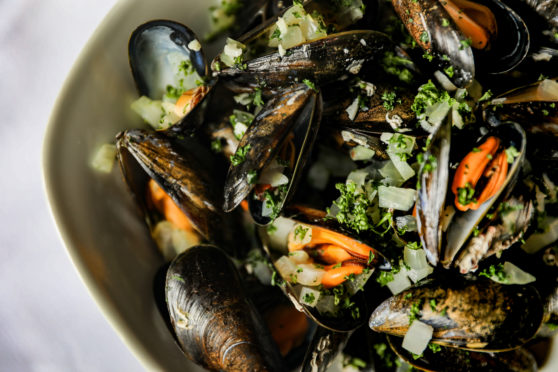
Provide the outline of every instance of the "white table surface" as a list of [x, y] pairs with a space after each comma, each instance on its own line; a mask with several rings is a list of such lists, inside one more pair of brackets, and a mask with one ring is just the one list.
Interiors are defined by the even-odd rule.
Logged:
[[0, 371], [143, 371], [142, 367], [102, 315], [73, 266], [58, 235], [49, 211], [43, 187], [41, 168], [41, 158], [43, 137], [52, 106], [67, 74], [85, 43], [116, 0], [0, 0], [0, 241]]

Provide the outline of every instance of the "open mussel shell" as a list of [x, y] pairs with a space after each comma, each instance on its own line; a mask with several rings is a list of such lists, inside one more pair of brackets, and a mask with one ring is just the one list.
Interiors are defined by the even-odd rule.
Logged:
[[276, 52], [246, 61], [245, 68], [234, 67], [223, 69], [216, 73], [227, 85], [231, 89], [238, 92], [250, 91], [254, 88], [262, 86], [263, 90], [269, 91], [308, 79], [317, 85], [321, 85], [338, 80], [345, 75], [356, 74], [367, 69], [373, 64], [381, 61], [386, 51], [393, 47], [392, 43], [387, 35], [376, 31], [350, 31], [334, 34], [290, 48], [287, 53], [282, 57]]
[[154, 20], [146, 23], [138, 27], [131, 35], [128, 48], [130, 66], [138, 90], [141, 95], [145, 95], [153, 99], [159, 99], [165, 94], [167, 85], [177, 86], [176, 75], [181, 62], [189, 60], [196, 71], [202, 77], [207, 76], [208, 67], [202, 49], [195, 51], [188, 48], [188, 43], [198, 39], [193, 31], [181, 24], [166, 20]]
[[[257, 183], [257, 179], [283, 148], [292, 139], [294, 163], [291, 167], [286, 191], [280, 203], [279, 209], [292, 195], [311, 150], [317, 134], [321, 118], [322, 101], [320, 93], [313, 90], [304, 84], [298, 84], [282, 91], [275, 97], [268, 102], [256, 117], [240, 141], [237, 149], [248, 149], [244, 161], [237, 165], [231, 164], [225, 183], [224, 194], [224, 211], [230, 211], [239, 205], [241, 201], [248, 197], [251, 213], [256, 223], [263, 224], [270, 223], [270, 218], [261, 215], [263, 201], [255, 199], [254, 195], [248, 196]], [[249, 174], [255, 174], [253, 181]]]
[[473, 234], [475, 229], [482, 231], [490, 222], [487, 216], [489, 210], [509, 194], [515, 185], [525, 158], [526, 146], [527, 141], [525, 132], [518, 123], [507, 122], [500, 125], [481, 138], [480, 143], [488, 136], [495, 136], [499, 138], [501, 142], [501, 147], [506, 149], [512, 146], [518, 151], [518, 156], [514, 158], [513, 163], [508, 165], [508, 171], [505, 179], [501, 187], [491, 198], [486, 201], [476, 210], [469, 210], [464, 212], [456, 211], [447, 229], [446, 235], [443, 239], [444, 245], [444, 253], [441, 262], [447, 269], [451, 265], [459, 251]]
[[491, 43], [489, 51], [475, 52], [475, 62], [480, 71], [490, 73], [502, 73], [510, 71], [520, 64], [525, 58], [529, 51], [531, 40], [529, 30], [521, 17], [511, 8], [506, 4], [500, 0], [490, 0], [486, 1], [477, 1], [489, 8], [496, 18], [498, 29], [498, 33], [495, 39]]
[[432, 342], [447, 346], [478, 351], [503, 351], [513, 349], [521, 346], [534, 337], [543, 320], [544, 308], [538, 292], [533, 286], [502, 285], [487, 279], [469, 280], [446, 278], [431, 280], [402, 292], [384, 301], [371, 315], [369, 325], [372, 330], [396, 336], [404, 336], [409, 328], [412, 308], [419, 308], [415, 318], [433, 327]]
[[[198, 40], [194, 32], [187, 27], [179, 23], [167, 20], [154, 20], [139, 26], [131, 35], [128, 47], [129, 62], [137, 89], [140, 95], [149, 97], [154, 100], [159, 100], [165, 95], [168, 86], [179, 87], [186, 77], [180, 71], [180, 65], [188, 60], [202, 81], [208, 77], [208, 66], [202, 47], [198, 50], [190, 49], [189, 44], [194, 41]], [[196, 89], [187, 113], [181, 120], [170, 127], [169, 133], [192, 133], [203, 123], [203, 114], [208, 103], [207, 99], [215, 82], [209, 80]]]
[[190, 138], [180, 140], [162, 135], [162, 133], [135, 129], [120, 133], [117, 137], [118, 157], [123, 175], [131, 191], [142, 211], [149, 227], [153, 229], [162, 217], [157, 216], [146, 200], [147, 184], [150, 179], [154, 180], [173, 200], [186, 216], [203, 241], [220, 243], [232, 254], [236, 253], [236, 247], [230, 243], [229, 228], [225, 216], [220, 209], [222, 199], [218, 187], [219, 180], [210, 174], [211, 165], [211, 155], [200, 145]]
[[[298, 223], [310, 227], [315, 226], [324, 229], [343, 234], [362, 244], [362, 239], [351, 235], [340, 228], [338, 224], [327, 218], [325, 212], [310, 208], [299, 206], [290, 206], [285, 212], [288, 217], [288, 223], [282, 221], [277, 233], [275, 232], [270, 233], [266, 227], [257, 227], [257, 234], [261, 241], [263, 250], [273, 263], [283, 255], [286, 248], [289, 230], [285, 226], [293, 227]], [[365, 322], [369, 305], [363, 290], [359, 290], [350, 297], [350, 301], [354, 303], [359, 310], [356, 316], [346, 313], [341, 313], [338, 317], [322, 314], [315, 307], [311, 307], [299, 300], [299, 290], [290, 282], [291, 278], [282, 278], [281, 288], [298, 310], [302, 311], [320, 326], [334, 332], [349, 332], [361, 326]], [[369, 269], [390, 270], [391, 265], [388, 259], [381, 253], [369, 245], [374, 255], [368, 264]]]
[[[429, 262], [434, 266], [437, 265], [441, 250], [442, 232], [441, 224], [448, 184], [449, 176], [449, 160], [451, 136], [451, 124], [449, 120], [445, 120], [429, 137], [430, 143], [424, 156], [427, 161], [421, 167], [419, 171], [418, 180], [420, 187], [418, 191], [416, 207], [417, 215], [417, 226], [422, 244]], [[430, 160], [435, 158], [435, 164]], [[426, 167], [428, 163], [429, 168]]]
[[390, 346], [397, 355], [406, 362], [419, 370], [428, 371], [442, 371], [465, 372], [471, 371], [502, 372], [533, 372], [538, 370], [534, 356], [530, 352], [523, 348], [518, 348], [510, 351], [500, 352], [477, 352], [442, 346], [440, 350], [434, 353], [428, 347], [418, 359], [408, 351], [402, 347], [402, 339], [394, 336], [388, 336], [387, 339]]
[[[435, 59], [441, 71], [452, 67], [453, 73], [451, 80], [457, 87], [465, 87], [472, 83], [475, 76], [475, 62], [471, 48], [464, 48], [463, 45], [467, 39], [457, 28], [439, 1], [435, 0], [392, 0], [394, 9], [413, 38], [421, 48], [429, 52]], [[441, 26], [444, 19], [451, 26]]]
[[223, 251], [216, 247], [207, 245], [193, 247], [180, 255], [172, 262], [167, 272], [165, 289], [167, 306], [176, 337], [182, 349], [188, 358], [207, 369], [229, 371], [284, 371], [282, 359], [265, 324], [244, 291], [239, 273], [232, 262]]
[[491, 126], [498, 126], [501, 122], [512, 121], [519, 123], [527, 131], [531, 133], [547, 133], [558, 137], [558, 78], [544, 80], [506, 92], [490, 100], [483, 105], [483, 117]]

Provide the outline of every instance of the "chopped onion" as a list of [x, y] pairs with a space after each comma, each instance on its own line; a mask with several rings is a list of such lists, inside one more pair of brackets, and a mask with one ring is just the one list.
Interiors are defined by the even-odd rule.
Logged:
[[403, 340], [402, 347], [412, 353], [417, 355], [421, 355], [424, 351], [432, 338], [433, 332], [433, 327], [429, 325], [418, 320], [414, 320], [410, 326]]
[[188, 43], [188, 49], [192, 50], [193, 51], [200, 51], [201, 47], [201, 46], [200, 42], [196, 39], [195, 39]]
[[372, 159], [375, 154], [375, 151], [369, 148], [359, 145], [351, 149], [350, 154], [352, 160], [355, 161], [368, 160]]
[[429, 266], [426, 267], [420, 270], [417, 270], [413, 269], [408, 271], [408, 277], [415, 283], [425, 278], [433, 272], [433, 267]]
[[389, 152], [387, 152], [393, 164], [399, 173], [402, 179], [405, 181], [409, 179], [415, 175], [415, 171], [413, 169], [406, 161], [402, 160], [400, 156], [396, 153], [394, 153], [387, 151]]
[[283, 185], [288, 184], [289, 178], [282, 173], [282, 168], [271, 168], [267, 167], [262, 173], [259, 178], [258, 182], [261, 184], [268, 184], [273, 187], [277, 187]]
[[457, 88], [449, 79], [445, 74], [438, 70], [434, 72], [434, 76], [442, 87], [445, 90], [449, 92], [455, 91]]
[[404, 261], [406, 265], [415, 270], [422, 270], [428, 267], [425, 250], [421, 248], [417, 249], [410, 248], [407, 244], [404, 249]]
[[450, 109], [450, 104], [446, 101], [442, 101], [427, 107], [425, 111], [426, 116], [429, 123], [434, 127], [438, 127], [446, 117]]
[[353, 183], [357, 186], [356, 189], [357, 192], [362, 191], [362, 189], [366, 182], [366, 177], [368, 176], [368, 172], [366, 170], [360, 169], [358, 170], [352, 171], [348, 176], [346, 180], [346, 184]]
[[393, 275], [393, 280], [387, 283], [387, 287], [389, 288], [393, 295], [395, 295], [405, 290], [406, 289], [411, 287], [411, 283], [407, 276], [407, 269], [403, 266], [399, 272]]
[[407, 211], [413, 207], [415, 200], [416, 191], [413, 189], [395, 187], [387, 186], [379, 186], [378, 189], [379, 200], [379, 204], [381, 208], [392, 208], [398, 210]]
[[289, 234], [295, 224], [293, 220], [282, 217], [278, 217], [278, 218], [274, 220], [273, 225], [275, 228], [274, 232], [268, 234], [269, 239], [271, 248], [276, 251], [282, 252], [287, 255], [288, 251], [287, 244]]
[[296, 277], [296, 282], [307, 286], [317, 286], [321, 284], [322, 277], [325, 273], [324, 269], [317, 268], [314, 264], [299, 264], [296, 269], [296, 272], [292, 275]]
[[290, 280], [295, 273], [296, 275], [297, 266], [286, 256], [281, 256], [275, 263], [274, 265], [277, 270], [281, 276], [287, 280]]
[[[413, 151], [415, 143], [415, 137], [401, 134], [397, 133], [396, 134], [392, 133], [385, 132], [381, 134], [380, 139], [383, 142], [388, 145], [387, 151], [396, 154], [404, 153], [409, 154]], [[392, 141], [393, 136], [399, 136], [396, 137], [397, 141]]]
[[404, 216], [397, 216], [395, 219], [396, 226], [398, 230], [403, 230], [403, 229], [408, 232], [412, 232], [417, 231], [417, 222], [415, 217], [411, 215], [406, 215]]
[[104, 144], [99, 147], [92, 159], [91, 164], [92, 168], [98, 171], [105, 173], [110, 173], [112, 170], [116, 156], [117, 150], [115, 145], [111, 144]]
[[400, 186], [404, 183], [404, 179], [401, 176], [399, 172], [391, 160], [386, 162], [386, 164], [381, 168], [379, 170], [380, 175], [384, 178], [384, 183], [390, 186], [394, 186], [396, 187]]
[[525, 252], [532, 254], [537, 252], [541, 249], [558, 240], [558, 218], [552, 217], [546, 217], [543, 222], [543, 226], [546, 226], [544, 232], [540, 233], [535, 233], [530, 236], [522, 247]]
[[196, 233], [176, 228], [171, 222], [164, 220], [157, 223], [151, 235], [157, 246], [165, 258], [165, 259], [169, 261], [189, 248], [200, 243], [199, 237]]
[[374, 269], [370, 269], [366, 272], [364, 272], [355, 276], [354, 280], [349, 280], [345, 282], [345, 286], [348, 292], [352, 295], [363, 289], [364, 286], [374, 271]]
[[538, 96], [541, 101], [558, 101], [558, 82], [548, 79], [544, 79], [540, 84], [537, 91]]
[[358, 112], [359, 105], [358, 104], [359, 102], [358, 97], [353, 100], [353, 102], [344, 110], [346, 111], [348, 116], [351, 121], [356, 117], [356, 115]]
[[491, 277], [492, 280], [502, 284], [508, 284], [512, 285], [515, 284], [522, 285], [530, 283], [535, 281], [536, 279], [534, 276], [522, 270], [518, 267], [511, 263], [506, 261], [503, 265], [503, 271], [505, 274], [505, 279], [501, 280], [496, 276]]
[[332, 315], [336, 313], [335, 298], [333, 295], [321, 295], [316, 305], [316, 308], [320, 314], [332, 314]]
[[296, 250], [298, 251], [289, 252], [289, 258], [293, 263], [298, 264], [306, 263], [308, 262], [310, 258], [308, 254], [303, 250]]
[[311, 307], [315, 307], [317, 305], [318, 301], [320, 298], [320, 291], [313, 289], [308, 287], [302, 286], [298, 298], [300, 303], [304, 304]]

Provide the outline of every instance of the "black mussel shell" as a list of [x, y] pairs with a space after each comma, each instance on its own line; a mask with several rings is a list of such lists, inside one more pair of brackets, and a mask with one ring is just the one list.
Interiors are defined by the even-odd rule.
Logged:
[[388, 342], [394, 352], [407, 363], [420, 370], [427, 371], [443, 371], [462, 372], [475, 371], [496, 372], [533, 372], [537, 371], [537, 366], [533, 355], [524, 348], [520, 348], [509, 351], [501, 352], [477, 352], [440, 346], [438, 351], [435, 352], [428, 348], [423, 353], [419, 358], [413, 355], [402, 347], [402, 338], [387, 336]]
[[268, 91], [291, 85], [297, 82], [301, 82], [307, 79], [316, 84], [321, 85], [335, 81], [350, 74], [358, 74], [361, 70], [365, 71], [381, 61], [386, 51], [393, 49], [393, 45], [388, 36], [380, 32], [367, 30], [369, 31], [349, 31], [330, 35], [289, 49], [287, 54], [282, 57], [276, 52], [253, 59], [247, 61], [245, 66], [241, 68], [237, 67], [226, 68], [214, 73], [227, 83], [227, 87], [238, 92], [249, 91], [256, 87], [263, 86], [263, 90]]
[[232, 231], [227, 218], [222, 212], [220, 208], [222, 198], [218, 186], [221, 181], [208, 172], [212, 169], [211, 154], [195, 141], [189, 138], [180, 139], [170, 138], [161, 133], [134, 129], [120, 133], [117, 137], [118, 157], [123, 175], [131, 191], [142, 211], [149, 227], [153, 229], [160, 217], [154, 216], [146, 201], [146, 190], [148, 179], [153, 179], [174, 201], [189, 219], [192, 225], [205, 241], [218, 243], [227, 249], [230, 254], [237, 254], [238, 250], [231, 237]]
[[285, 371], [281, 357], [265, 324], [244, 291], [239, 273], [233, 263], [222, 250], [213, 246], [204, 245], [193, 247], [180, 255], [171, 263], [167, 273], [165, 290], [167, 306], [175, 333], [181, 347], [188, 358], [204, 367], [212, 370], [237, 371]]
[[558, 78], [547, 79], [503, 93], [487, 102], [483, 106], [483, 117], [491, 126], [497, 126], [506, 121], [513, 121], [519, 123], [528, 133], [544, 133], [558, 136]]
[[[129, 61], [135, 83], [140, 94], [159, 101], [167, 91], [168, 86], [176, 87], [180, 85], [180, 80], [184, 76], [179, 76], [180, 64], [189, 60], [197, 74], [204, 80], [208, 79], [208, 65], [202, 48], [195, 50], [189, 49], [189, 43], [198, 39], [192, 30], [182, 24], [167, 20], [154, 20], [139, 26], [131, 35], [128, 47]], [[209, 100], [205, 99], [210, 95], [215, 81], [203, 81], [204, 86], [197, 89], [195, 99], [191, 100], [194, 107], [190, 107], [189, 112], [178, 122], [173, 124], [168, 130], [168, 134], [190, 134], [196, 131], [203, 122], [203, 116]]]
[[[452, 73], [450, 79], [457, 87], [465, 87], [471, 84], [475, 76], [475, 62], [471, 48], [463, 48], [466, 38], [457, 28], [438, 0], [392, 0], [393, 6], [399, 17], [413, 38], [422, 49], [427, 51], [435, 58], [435, 62], [442, 71], [451, 69]], [[449, 25], [443, 27], [443, 22]]]
[[412, 308], [418, 308], [418, 313], [414, 312], [416, 319], [433, 327], [432, 342], [447, 346], [478, 351], [505, 351], [521, 346], [534, 337], [543, 320], [544, 308], [538, 292], [533, 286], [501, 285], [488, 279], [466, 280], [455, 278], [446, 278], [442, 280], [438, 278], [430, 280], [402, 292], [384, 301], [371, 315], [369, 325], [372, 330], [396, 336], [404, 336], [409, 328]]
[[[498, 192], [492, 197], [486, 201], [477, 210], [469, 210], [464, 212], [458, 211], [454, 215], [443, 239], [444, 252], [441, 262], [447, 269], [451, 264], [458, 253], [473, 234], [476, 227], [481, 233], [490, 224], [491, 220], [486, 217], [491, 208], [499, 203], [509, 195], [517, 181], [525, 158], [527, 140], [525, 131], [516, 123], [510, 122], [506, 122], [495, 128], [479, 139], [478, 143], [484, 142], [484, 139], [493, 135], [501, 139], [503, 148], [515, 147], [519, 154], [508, 167], [508, 172], [504, 183]], [[474, 143], [458, 158], [459, 162], [474, 147]], [[456, 149], [455, 154], [459, 153], [461, 149]], [[453, 194], [447, 200], [451, 199], [453, 204]], [[450, 183], [454, 176], [451, 175]]]
[[[203, 50], [195, 51], [188, 48], [188, 44], [194, 40], [198, 40], [194, 32], [184, 25], [169, 20], [154, 20], [146, 23], [138, 27], [131, 35], [128, 48], [130, 65], [136, 85], [140, 94], [155, 99], [160, 99], [165, 94], [167, 85], [176, 86], [175, 76], [180, 63], [185, 60], [189, 60], [198, 74], [202, 77], [207, 76], [208, 68]], [[169, 60], [169, 56], [176, 56], [176, 59]]]
[[[284, 90], [279, 95], [268, 102], [256, 117], [240, 141], [238, 149], [247, 149], [244, 160], [239, 164], [231, 164], [225, 184], [224, 193], [224, 211], [230, 211], [249, 195], [257, 182], [257, 178], [276, 156], [291, 132], [294, 136], [293, 142], [296, 149], [295, 162], [284, 198], [281, 202], [281, 207], [293, 193], [317, 134], [321, 116], [321, 95], [304, 84], [299, 84]], [[256, 222], [263, 224], [270, 222], [269, 218], [261, 216], [262, 202], [258, 202], [252, 197], [248, 197]], [[253, 181], [249, 174], [254, 174]]]

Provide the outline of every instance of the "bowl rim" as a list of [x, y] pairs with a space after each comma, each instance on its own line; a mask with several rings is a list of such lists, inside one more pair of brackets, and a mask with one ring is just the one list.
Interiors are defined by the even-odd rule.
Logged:
[[57, 193], [55, 189], [52, 171], [55, 166], [53, 159], [53, 149], [60, 118], [63, 114], [71, 90], [85, 63], [92, 58], [97, 49], [95, 46], [101, 42], [103, 34], [113, 27], [110, 27], [125, 15], [137, 0], [117, 0], [91, 34], [72, 65], [57, 96], [49, 117], [43, 137], [41, 156], [42, 187], [46, 197], [49, 213], [53, 221], [60, 240], [77, 274], [104, 317], [116, 332], [120, 339], [146, 370], [158, 370], [162, 367], [137, 338], [132, 330], [122, 318], [114, 304], [105, 297], [96, 281], [86, 267], [82, 259], [72, 247], [76, 244], [63, 220], [63, 214], [60, 209]]

